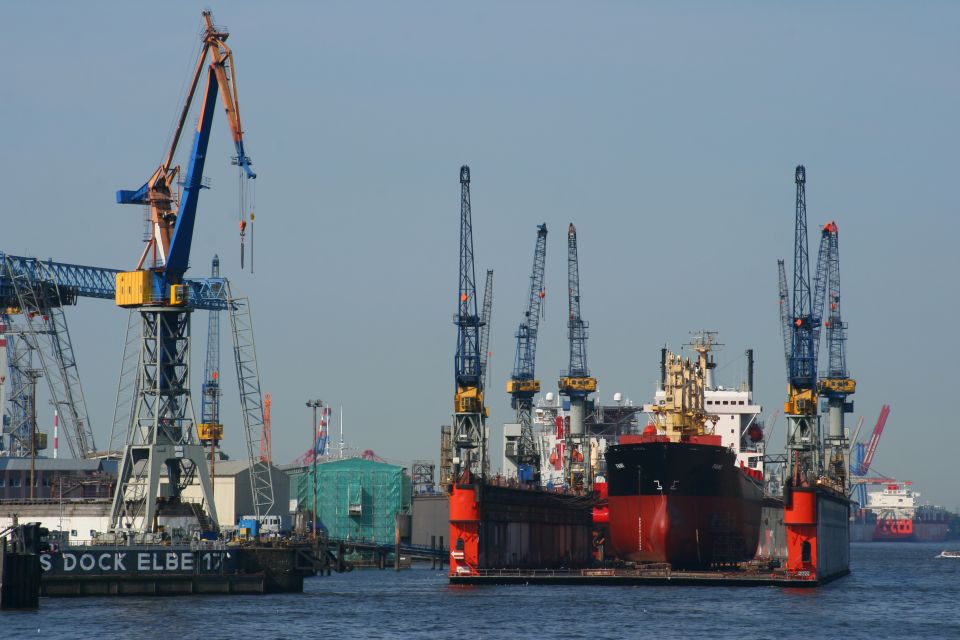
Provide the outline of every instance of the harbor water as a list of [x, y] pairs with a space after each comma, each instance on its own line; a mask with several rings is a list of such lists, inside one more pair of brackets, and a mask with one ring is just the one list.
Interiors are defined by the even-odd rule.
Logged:
[[0, 612], [4, 638], [123, 638], [138, 637], [289, 639], [318, 637], [357, 638], [636, 638], [801, 638], [879, 639], [884, 638], [960, 638], [960, 560], [935, 557], [946, 547], [943, 543], [865, 543], [852, 545], [852, 574], [818, 589], [707, 587], [592, 587], [548, 586], [452, 587], [447, 582], [446, 572], [419, 568], [401, 571], [358, 570], [344, 575], [307, 579], [304, 594], [141, 598], [44, 598], [36, 612]]

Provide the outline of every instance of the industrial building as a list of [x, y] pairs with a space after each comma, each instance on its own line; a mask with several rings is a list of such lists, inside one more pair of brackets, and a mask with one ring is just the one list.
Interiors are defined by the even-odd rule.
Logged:
[[[248, 460], [216, 461], [213, 477], [213, 494], [220, 528], [227, 528], [236, 524], [241, 516], [254, 513], [254, 501], [250, 477], [250, 468]], [[260, 515], [288, 515], [289, 493], [283, 470], [271, 464], [270, 471], [273, 481], [274, 503], [272, 507]], [[194, 478], [182, 493], [185, 499], [199, 502], [202, 498], [201, 486]]]
[[412, 506], [411, 544], [418, 546], [440, 549], [447, 549], [449, 545], [450, 515], [450, 506], [448, 494], [441, 492], [435, 493], [419, 493], [414, 495]]
[[398, 525], [403, 538], [408, 537], [412, 489], [411, 480], [402, 466], [361, 458], [347, 458], [306, 466], [290, 468], [286, 471], [290, 475], [291, 497], [295, 495], [297, 511], [312, 512], [314, 503], [314, 467], [316, 471], [316, 510], [318, 522], [332, 540], [346, 540], [384, 545], [394, 544]]
[[[10, 501], [109, 498], [116, 478], [117, 461], [92, 459], [46, 458], [0, 457], [0, 501]], [[31, 466], [33, 470], [33, 485], [31, 493]]]

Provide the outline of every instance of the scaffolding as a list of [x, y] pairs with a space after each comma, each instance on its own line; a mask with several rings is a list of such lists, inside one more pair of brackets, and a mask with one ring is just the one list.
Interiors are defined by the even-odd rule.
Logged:
[[[395, 543], [396, 527], [396, 514], [410, 514], [412, 491], [411, 480], [402, 467], [360, 458], [350, 458], [318, 464], [316, 472], [317, 498], [317, 518], [331, 540], [350, 541], [386, 545]], [[297, 505], [308, 510], [312, 507], [313, 489], [313, 469], [307, 469], [297, 477]]]

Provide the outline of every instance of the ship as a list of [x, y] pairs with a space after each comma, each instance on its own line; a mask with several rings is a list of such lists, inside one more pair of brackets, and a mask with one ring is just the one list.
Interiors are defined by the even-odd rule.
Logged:
[[702, 331], [691, 344], [697, 355], [694, 361], [663, 349], [661, 359], [661, 388], [657, 391], [654, 402], [643, 407], [652, 418], [641, 435], [625, 435], [606, 450], [606, 467], [608, 479], [609, 541], [613, 554], [622, 561], [638, 563], [663, 563], [679, 569], [703, 569], [753, 560], [760, 544], [765, 503], [774, 512], [783, 507], [763, 492], [763, 428], [757, 419], [762, 409], [752, 400], [752, 370], [745, 387], [730, 390], [713, 384], [715, 333]]
[[859, 542], [938, 542], [946, 540], [948, 533], [949, 515], [944, 507], [919, 504], [920, 493], [913, 490], [908, 482], [890, 481], [880, 490], [867, 492], [867, 503], [864, 508], [857, 511], [852, 526], [852, 540]]

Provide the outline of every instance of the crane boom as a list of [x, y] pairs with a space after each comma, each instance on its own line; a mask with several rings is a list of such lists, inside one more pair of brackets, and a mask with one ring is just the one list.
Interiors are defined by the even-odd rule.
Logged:
[[863, 476], [869, 471], [890, 411], [890, 406], [884, 403], [867, 446], [865, 454], [857, 475]]
[[784, 259], [778, 260], [779, 294], [780, 325], [784, 348], [785, 361], [788, 378], [790, 373], [790, 361], [792, 337], [792, 328], [790, 320], [790, 305], [789, 292], [786, 275]]
[[794, 252], [794, 272], [792, 318], [793, 324], [790, 363], [790, 385], [799, 391], [814, 389], [816, 384], [816, 347], [814, 343], [819, 319], [815, 318], [811, 292], [808, 247], [805, 187], [805, 166], [799, 165], [795, 171], [796, 199]]
[[490, 354], [488, 350], [489, 348], [490, 325], [492, 312], [493, 296], [493, 269], [487, 269], [486, 275], [484, 294], [482, 305], [480, 343], [479, 347], [481, 367], [481, 376], [484, 381], [484, 386], [486, 383], [487, 362]]
[[568, 229], [568, 267], [569, 307], [568, 336], [570, 344], [568, 376], [572, 378], [584, 378], [589, 377], [586, 346], [588, 324], [581, 318], [577, 238], [576, 227], [571, 223]]
[[[160, 277], [153, 285], [154, 293], [163, 295], [169, 285], [179, 284], [188, 266], [199, 193], [204, 186], [202, 182], [204, 165], [218, 89], [224, 106], [237, 154], [232, 161], [244, 170], [248, 178], [256, 178], [245, 150], [236, 91], [236, 71], [231, 50], [226, 46], [227, 32], [215, 26], [210, 11], [203, 11], [205, 30], [199, 56], [173, 138], [163, 163], [140, 189], [117, 191], [117, 203], [149, 205], [152, 232], [137, 267], [142, 269], [148, 257], [153, 257], [149, 267]], [[183, 194], [179, 197], [174, 191], [181, 168], [172, 164], [208, 53], [211, 57], [205, 91], [186, 177], [183, 181]]]

